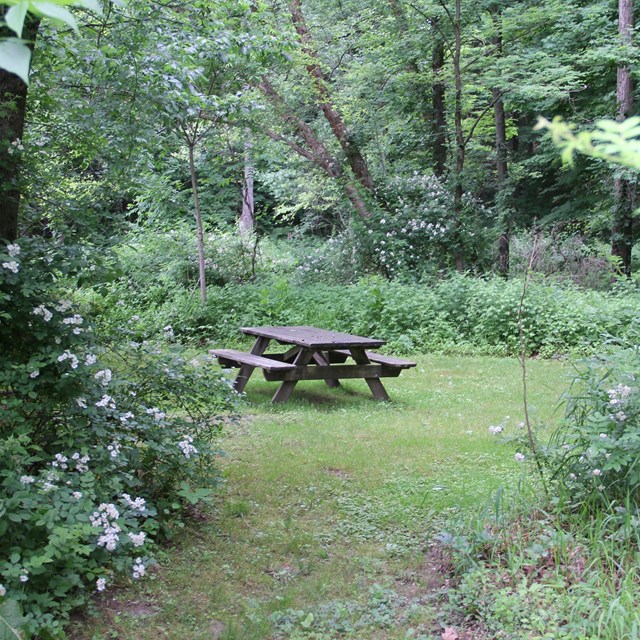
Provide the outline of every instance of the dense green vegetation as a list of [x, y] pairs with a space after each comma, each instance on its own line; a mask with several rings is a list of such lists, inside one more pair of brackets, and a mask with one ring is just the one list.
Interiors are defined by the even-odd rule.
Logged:
[[[69, 621], [95, 594], [142, 579], [158, 558], [183, 581], [193, 567], [162, 546], [184, 528], [206, 555], [223, 545], [213, 532], [220, 522], [232, 539], [220, 570], [233, 577], [234, 553], [254, 544], [258, 566], [267, 550], [258, 533], [285, 547], [268, 570], [284, 584], [302, 575], [300, 591], [283, 589], [274, 600], [240, 587], [214, 597], [225, 623], [214, 629], [198, 618], [193, 637], [329, 639], [362, 635], [453, 639], [452, 624], [490, 638], [636, 638], [640, 425], [638, 374], [637, 175], [640, 164], [640, 120], [635, 116], [637, 55], [633, 0], [287, 0], [197, 0], [187, 3], [116, 0], [0, 0], [0, 638], [82, 635]], [[420, 356], [421, 368], [393, 383], [396, 404], [373, 408], [353, 390], [312, 389], [289, 414], [265, 407], [263, 386], [242, 399], [206, 350], [242, 344], [240, 325], [313, 325], [386, 339], [388, 352]], [[221, 436], [237, 411], [242, 417], [238, 441], [225, 432], [225, 447], [251, 450], [259, 472], [251, 483], [220, 459]], [[431, 573], [446, 579], [446, 598], [435, 581], [413, 581], [433, 607], [399, 592], [397, 573], [417, 567], [427, 556]], [[464, 393], [450, 397], [419, 354], [438, 354], [437, 370], [464, 370]], [[362, 563], [357, 584], [319, 585], [333, 569], [348, 573], [353, 554]], [[337, 566], [328, 563], [326, 524], [337, 520], [344, 529]], [[298, 499], [316, 506], [310, 487], [338, 495], [292, 524]], [[297, 459], [286, 477], [283, 512], [258, 485], [281, 482], [290, 457]], [[443, 474], [450, 491], [425, 499], [423, 476]], [[553, 390], [524, 388], [530, 371], [551, 375]], [[491, 394], [508, 387], [511, 396], [501, 415], [492, 415]], [[487, 430], [509, 435], [502, 453], [492, 457]], [[345, 474], [362, 484], [355, 493], [335, 485]], [[574, 383], [553, 377], [571, 359]], [[219, 496], [222, 466], [229, 478], [228, 500]], [[570, 387], [561, 412], [550, 416], [565, 386]], [[320, 586], [341, 596], [330, 600], [310, 593]], [[255, 568], [246, 563], [243, 580], [256, 580]], [[349, 432], [363, 441], [345, 452]], [[185, 637], [182, 620], [164, 621]], [[246, 516], [250, 533], [231, 525]], [[263, 502], [269, 516], [250, 519]], [[365, 470], [375, 450], [380, 466]], [[493, 492], [491, 509], [476, 509]], [[483, 437], [463, 442], [477, 427]]]

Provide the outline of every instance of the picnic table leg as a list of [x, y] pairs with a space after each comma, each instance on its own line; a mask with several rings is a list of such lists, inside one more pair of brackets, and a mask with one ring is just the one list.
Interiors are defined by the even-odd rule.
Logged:
[[[366, 381], [375, 399], [381, 401], [389, 401], [389, 397], [381, 381], [377, 378], [365, 378]], [[357, 364], [370, 364], [370, 361], [365, 352], [364, 348], [351, 347], [350, 350], [352, 357]]]
[[[330, 362], [328, 358], [321, 351], [317, 351], [313, 354], [313, 358], [318, 365], [323, 366], [330, 366]], [[324, 379], [327, 386], [331, 388], [336, 388], [340, 387], [340, 382], [336, 379]]]
[[[272, 398], [272, 403], [283, 403], [287, 401], [291, 394], [297, 383], [297, 380], [283, 381], [282, 383]], [[314, 354], [314, 349], [301, 349], [294, 361], [293, 364], [297, 366], [306, 366], [312, 358]]]
[[[234, 388], [238, 393], [242, 393], [255, 368], [253, 365], [242, 364], [236, 377], [234, 384]], [[268, 338], [262, 337], [258, 337], [255, 342], [250, 352], [252, 355], [262, 356], [271, 340]]]

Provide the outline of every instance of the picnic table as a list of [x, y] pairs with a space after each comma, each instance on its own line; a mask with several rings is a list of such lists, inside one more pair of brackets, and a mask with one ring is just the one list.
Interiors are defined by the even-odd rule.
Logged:
[[[250, 352], [228, 349], [214, 349], [209, 352], [218, 358], [221, 366], [239, 368], [234, 384], [235, 391], [242, 392], [255, 369], [260, 367], [266, 380], [282, 382], [272, 398], [273, 403], [285, 403], [300, 380], [324, 380], [329, 387], [340, 387], [339, 380], [363, 378], [367, 383], [375, 399], [388, 402], [389, 397], [380, 379], [384, 377], [397, 377], [402, 370], [417, 366], [414, 362], [372, 352], [367, 349], [377, 349], [385, 344], [384, 340], [373, 339], [309, 326], [265, 326], [240, 328], [240, 332], [257, 338]], [[272, 340], [289, 347], [285, 352], [265, 353]]]

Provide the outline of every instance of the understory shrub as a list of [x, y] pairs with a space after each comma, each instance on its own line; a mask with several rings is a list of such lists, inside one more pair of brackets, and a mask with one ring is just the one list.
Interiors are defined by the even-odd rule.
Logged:
[[216, 485], [216, 437], [221, 423], [215, 416], [232, 411], [232, 394], [218, 367], [204, 358], [185, 359], [177, 348], [167, 353], [151, 343], [136, 342], [125, 332], [113, 347], [96, 345], [88, 321], [61, 291], [59, 282], [70, 277], [78, 266], [62, 248], [41, 242], [26, 241], [0, 247], [0, 516], [0, 636], [7, 637], [7, 621], [41, 637], [64, 637], [63, 626], [71, 610], [85, 602], [92, 592], [107, 589], [117, 580], [142, 578], [152, 557], [153, 542], [170, 535], [190, 506], [209, 495]]
[[[635, 338], [632, 342], [611, 344], [609, 350], [584, 362], [578, 367], [573, 385], [568, 394], [566, 419], [555, 434], [549, 456], [552, 472], [576, 502], [588, 502], [599, 509], [613, 505], [622, 512], [630, 508], [635, 512], [640, 504], [640, 383], [637, 378], [640, 371], [640, 349]], [[633, 334], [638, 335], [636, 323]]]
[[[171, 281], [159, 282], [146, 271], [130, 271], [124, 277], [94, 290], [85, 289], [82, 296], [104, 327], [127, 326], [140, 341], [163, 333], [169, 325], [177, 339], [189, 341], [200, 340], [229, 344], [239, 339], [238, 327], [272, 324], [307, 324], [386, 339], [390, 349], [399, 353], [439, 351], [505, 355], [519, 353], [518, 309], [522, 292], [522, 281], [517, 279], [506, 281], [497, 277], [483, 279], [460, 275], [413, 284], [387, 280], [379, 276], [364, 278], [351, 285], [338, 285], [327, 282], [298, 283], [297, 277], [268, 275], [244, 284], [231, 282], [219, 287], [209, 286], [206, 306], [201, 303], [195, 288], [184, 288]], [[523, 326], [527, 352], [548, 357], [569, 352], [592, 353], [599, 350], [607, 336], [626, 337], [640, 311], [640, 296], [632, 286], [621, 286], [610, 292], [585, 291], [568, 284], [558, 284], [542, 278], [533, 278], [523, 308]]]

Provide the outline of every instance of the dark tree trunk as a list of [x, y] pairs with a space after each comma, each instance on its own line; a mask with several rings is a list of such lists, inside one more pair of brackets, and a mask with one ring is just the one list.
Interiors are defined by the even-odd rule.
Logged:
[[[21, 191], [20, 182], [21, 153], [17, 146], [23, 135], [27, 100], [27, 85], [17, 76], [0, 68], [0, 237], [12, 241], [16, 239], [18, 232], [18, 216]], [[39, 27], [39, 20], [27, 18], [22, 37], [31, 43], [32, 50]], [[4, 17], [8, 7], [2, 7], [0, 11], [0, 20]], [[0, 37], [11, 35], [5, 30], [0, 30]]]
[[[454, 202], [455, 224], [460, 226], [462, 214], [463, 182], [462, 184], [466, 147], [462, 119], [462, 82], [461, 59], [461, 0], [456, 0], [455, 7], [455, 18], [453, 22], [455, 37], [455, 45], [453, 62], [454, 68], [455, 90], [455, 108], [454, 112], [456, 145], [455, 182], [454, 191]], [[454, 249], [455, 268], [459, 271], [464, 271], [464, 257], [461, 246], [461, 238], [457, 238], [459, 246]]]
[[292, 21], [309, 61], [306, 67], [307, 71], [313, 82], [316, 93], [319, 99], [319, 105], [334, 135], [338, 141], [356, 178], [368, 191], [373, 192], [375, 188], [365, 159], [338, 112], [335, 108], [327, 84], [327, 79], [320, 65], [319, 58], [303, 16], [300, 0], [290, 0], [289, 7]]
[[437, 177], [441, 177], [445, 174], [447, 157], [446, 117], [445, 84], [442, 75], [445, 59], [445, 55], [444, 44], [441, 38], [437, 37], [435, 42], [432, 54], [432, 72], [433, 76], [432, 93], [432, 105], [433, 109], [432, 130], [432, 139], [433, 161], [434, 172]]
[[[631, 276], [631, 255], [633, 243], [633, 226], [632, 215], [635, 207], [634, 188], [629, 181], [623, 178], [616, 178], [614, 186], [614, 196], [615, 200], [613, 221], [611, 233], [611, 255], [620, 259], [621, 272], [627, 276]], [[629, 66], [618, 66], [617, 77], [617, 120], [621, 121], [631, 115], [633, 104], [633, 84]], [[631, 45], [634, 25], [634, 9], [633, 0], [619, 0], [619, 31], [621, 43], [625, 45]]]
[[[494, 105], [495, 140], [496, 144], [497, 195], [501, 194], [508, 176], [508, 162], [506, 132], [506, 121], [503, 101], [500, 89], [494, 88], [492, 92]], [[507, 228], [500, 236], [498, 240], [498, 273], [506, 278], [509, 274], [510, 262], [510, 238], [509, 221], [505, 221]], [[492, 40], [496, 50], [496, 56], [502, 56], [502, 32], [498, 23], [498, 33]]]

